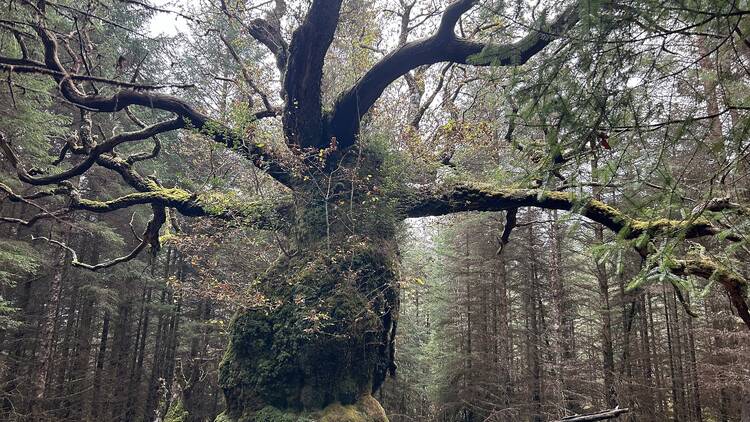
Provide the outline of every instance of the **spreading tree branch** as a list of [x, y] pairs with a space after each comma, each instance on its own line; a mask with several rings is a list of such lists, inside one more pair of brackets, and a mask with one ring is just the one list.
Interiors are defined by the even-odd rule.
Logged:
[[12, 64], [15, 62], [28, 62], [21, 59], [16, 59], [4, 57], [0, 57], [0, 70], [13, 73], [41, 74], [60, 78], [65, 77], [73, 81], [94, 82], [102, 83], [114, 86], [131, 89], [139, 91], [158, 90], [169, 88], [178, 88], [185, 89], [194, 87], [194, 84], [173, 83], [169, 84], [154, 85], [120, 81], [108, 78], [70, 73], [67, 74], [62, 72], [48, 69], [42, 63], [34, 63], [33, 65], [21, 64]]
[[669, 269], [673, 274], [681, 276], [692, 275], [707, 279], [713, 279], [720, 283], [729, 297], [732, 304], [747, 327], [750, 329], [750, 311], [747, 299], [749, 292], [750, 294], [748, 283], [742, 276], [707, 258], [693, 259], [679, 260], [669, 263]]
[[578, 5], [568, 6], [552, 23], [547, 23], [542, 19], [537, 28], [518, 41], [507, 44], [497, 44], [476, 42], [457, 37], [454, 30], [459, 18], [476, 4], [476, 0], [457, 0], [447, 7], [442, 16], [440, 26], [432, 36], [419, 40], [406, 43], [379, 61], [348, 90], [344, 92], [338, 97], [328, 121], [328, 137], [336, 137], [339, 148], [344, 149], [352, 146], [362, 117], [367, 113], [390, 84], [408, 72], [420, 66], [444, 62], [482, 66], [503, 66], [523, 64], [543, 49], [569, 27], [578, 21]]
[[[287, 216], [288, 205], [284, 201], [273, 203], [240, 201], [212, 194], [199, 195], [177, 188], [164, 188], [156, 180], [142, 175], [134, 169], [132, 157], [124, 160], [113, 153], [113, 148], [125, 142], [149, 137], [182, 123], [180, 118], [144, 127], [141, 131], [125, 133], [111, 138], [100, 144], [96, 144], [90, 135], [91, 121], [84, 112], [80, 138], [82, 146], [71, 147], [73, 153], [87, 156], [83, 162], [67, 171], [47, 176], [31, 176], [22, 167], [5, 135], [0, 133], [0, 148], [18, 172], [20, 180], [32, 185], [42, 185], [59, 184], [57, 188], [50, 191], [36, 193], [26, 198], [15, 193], [6, 185], [0, 183], [0, 189], [14, 202], [24, 202], [43, 211], [28, 220], [0, 217], [0, 221], [30, 226], [43, 219], [56, 218], [73, 210], [81, 210], [96, 213], [106, 213], [142, 205], [150, 205], [154, 212], [154, 217], [141, 238], [140, 244], [127, 255], [99, 264], [92, 265], [79, 262], [73, 249], [57, 241], [45, 239], [49, 242], [69, 250], [73, 255], [73, 265], [94, 271], [134, 259], [149, 245], [152, 252], [160, 249], [159, 230], [163, 224], [167, 208], [172, 208], [186, 216], [206, 216], [228, 221], [233, 221], [260, 228], [277, 230], [282, 227]], [[86, 172], [94, 164], [118, 173], [127, 184], [137, 191], [111, 200], [102, 201], [83, 198], [68, 180]], [[71, 201], [67, 208], [50, 212], [28, 199], [62, 194], [68, 196]], [[136, 123], [143, 127], [142, 122], [135, 118]]]
[[18, 65], [23, 65], [25, 70], [49, 76], [56, 81], [61, 94], [68, 101], [86, 111], [99, 112], [116, 112], [130, 106], [139, 106], [171, 112], [180, 116], [184, 123], [184, 127], [196, 129], [213, 140], [237, 151], [284, 185], [291, 186], [294, 182], [294, 177], [281, 163], [281, 159], [276, 152], [267, 146], [246, 141], [243, 136], [225, 125], [203, 114], [178, 97], [143, 90], [141, 86], [123, 88], [108, 96], [94, 94], [90, 95], [81, 90], [75, 83], [76, 77], [66, 70], [59, 57], [59, 45], [54, 34], [46, 28], [44, 13], [45, 2], [41, 1], [38, 5], [26, 4], [38, 13], [37, 22], [33, 26], [44, 47], [44, 63], [37, 62], [26, 59], [5, 59], [7, 66], [14, 65], [12, 60], [19, 60]]
[[[239, 54], [228, 39], [224, 36], [220, 34], [220, 38], [229, 51], [235, 62], [239, 67], [244, 80], [247, 84], [261, 99], [265, 108], [265, 110], [261, 112], [255, 113], [256, 119], [260, 119], [266, 117], [274, 117], [281, 114], [281, 110], [271, 104], [267, 94], [260, 89], [254, 81], [251, 75], [251, 71], [244, 63]], [[250, 94], [250, 98], [252, 99], [252, 94]]]
[[[708, 219], [695, 215], [683, 220], [676, 220], [664, 218], [652, 220], [642, 220], [634, 218], [600, 201], [589, 198], [580, 198], [571, 193], [536, 189], [499, 189], [490, 186], [460, 184], [447, 187], [418, 189], [403, 198], [400, 209], [407, 218], [437, 216], [466, 211], [497, 211], [512, 210], [522, 207], [532, 207], [570, 211], [576, 213], [602, 225], [625, 239], [636, 239], [644, 235], [653, 238], [659, 236], [679, 236], [686, 239], [718, 235], [724, 231], [717, 227]], [[736, 310], [746, 326], [750, 329], [750, 313], [747, 302], [748, 282], [737, 274], [707, 258], [699, 259], [677, 260], [669, 264], [670, 271], [676, 275], [694, 275], [709, 279], [715, 279], [723, 286]], [[736, 204], [726, 201], [711, 201], [711, 209], [716, 212], [724, 210], [721, 204], [725, 204], [727, 210], [736, 210]], [[731, 241], [742, 241], [741, 237], [730, 233], [725, 238]]]
[[62, 242], [45, 237], [32, 237], [32, 240], [44, 240], [51, 244], [58, 246], [70, 252], [72, 257], [71, 262], [71, 266], [94, 271], [109, 268], [119, 264], [133, 260], [149, 245], [152, 253], [157, 253], [161, 246], [159, 238], [159, 232], [166, 220], [166, 209], [162, 206], [152, 205], [153, 215], [147, 226], [138, 245], [132, 251], [126, 255], [96, 264], [90, 264], [79, 261], [76, 251], [72, 248]]
[[[704, 218], [699, 217], [683, 220], [658, 219], [654, 220], [640, 220], [630, 217], [618, 210], [598, 200], [581, 198], [572, 193], [537, 189], [499, 189], [478, 184], [459, 184], [454, 186], [435, 189], [422, 189], [404, 200], [402, 208], [405, 215], [409, 218], [445, 215], [458, 212], [473, 211], [503, 211], [521, 207], [532, 207], [572, 211], [600, 224], [628, 239], [635, 239], [645, 233], [651, 236], [676, 232], [684, 233], [685, 238], [693, 238], [718, 234], [723, 231]], [[741, 240], [733, 235], [728, 235], [729, 240]]]
[[[183, 127], [184, 123], [181, 118], [177, 118], [145, 127], [139, 131], [127, 132], [117, 135], [99, 144], [93, 145], [82, 162], [62, 172], [50, 175], [40, 176], [31, 176], [23, 166], [19, 162], [17, 157], [4, 134], [0, 132], [0, 147], [6, 157], [17, 170], [19, 179], [25, 183], [37, 186], [57, 184], [83, 174], [94, 165], [102, 154], [112, 152], [115, 147], [122, 144], [142, 140], [169, 131]], [[81, 154], [85, 151], [77, 151]]]

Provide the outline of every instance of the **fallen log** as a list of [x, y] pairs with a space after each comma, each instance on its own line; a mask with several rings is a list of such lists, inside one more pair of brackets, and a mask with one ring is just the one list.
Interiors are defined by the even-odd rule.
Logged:
[[585, 422], [605, 420], [616, 418], [622, 414], [629, 412], [629, 408], [616, 408], [614, 409], [602, 411], [595, 413], [583, 415], [578, 415], [568, 416], [554, 422]]

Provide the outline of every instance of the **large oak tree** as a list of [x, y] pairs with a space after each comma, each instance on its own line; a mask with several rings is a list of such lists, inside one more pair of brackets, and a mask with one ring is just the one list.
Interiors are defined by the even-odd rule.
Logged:
[[[288, 5], [282, 0], [272, 2], [259, 18], [245, 19], [247, 6], [223, 1], [216, 7], [230, 20], [240, 21], [241, 30], [268, 51], [271, 60], [257, 62], [257, 66], [276, 67], [281, 86], [259, 88], [232, 40], [216, 29], [232, 57], [237, 61], [243, 81], [262, 101], [262, 109], [251, 112], [253, 120], [280, 118], [284, 142], [268, 144], [205, 113], [182, 97], [159, 92], [183, 88], [176, 85], [150, 85], [137, 82], [140, 64], [131, 79], [100, 76], [90, 68], [89, 43], [61, 3], [41, 1], [10, 2], [14, 18], [0, 21], [1, 29], [16, 38], [18, 55], [0, 57], [0, 67], [8, 76], [27, 75], [53, 80], [61, 106], [74, 109], [79, 131], [64, 142], [55, 165], [71, 162], [64, 170], [29, 168], [24, 158], [24, 141], [0, 133], [0, 146], [5, 160], [16, 170], [19, 181], [37, 189], [20, 194], [4, 182], [0, 188], [10, 200], [34, 205], [40, 212], [24, 220], [2, 216], [5, 222], [27, 225], [60, 217], [74, 210], [101, 214], [143, 206], [151, 208], [152, 216], [131, 253], [102, 262], [84, 262], [60, 239], [41, 239], [73, 253], [72, 265], [96, 271], [133, 259], [146, 250], [159, 251], [171, 211], [190, 217], [206, 217], [285, 233], [293, 245], [292, 251], [270, 269], [257, 286], [269, 300], [268, 307], [245, 310], [235, 318], [220, 377], [227, 403], [226, 420], [246, 420], [303, 412], [322, 412], [335, 420], [386, 420], [384, 412], [372, 395], [395, 368], [393, 358], [399, 302], [396, 268], [398, 223], [405, 219], [474, 211], [507, 211], [502, 242], [509, 242], [517, 208], [530, 207], [570, 211], [601, 225], [633, 244], [648, 266], [659, 267], [677, 276], [695, 275], [719, 282], [742, 320], [750, 328], [746, 281], [730, 268], [706, 257], [685, 256], [653, 261], [659, 239], [717, 238], [716, 242], [742, 242], [742, 236], [718, 225], [712, 216], [724, 212], [747, 215], [747, 208], [731, 198], [710, 199], [693, 214], [680, 218], [631, 215], [604, 203], [599, 196], [554, 189], [540, 179], [528, 186], [454, 182], [439, 177], [419, 184], [393, 179], [388, 173], [388, 153], [368, 144], [360, 132], [368, 116], [389, 86], [402, 77], [415, 87], [414, 73], [438, 63], [488, 67], [521, 67], [562, 38], [585, 37], [581, 19], [587, 20], [593, 2], [575, 3], [546, 12], [512, 42], [500, 43], [461, 29], [462, 18], [486, 16], [491, 7], [478, 0], [458, 0], [447, 3], [433, 17], [435, 30], [421, 38], [411, 39], [404, 29], [399, 43], [341, 92], [324, 92], [325, 60], [336, 37], [344, 0], [315, 0], [305, 3], [297, 27], [288, 35]], [[242, 155], [279, 185], [280, 196], [251, 202], [167, 186], [138, 170], [139, 163], [159, 157], [159, 148], [126, 156], [116, 151], [128, 144], [133, 146], [172, 131], [190, 131]], [[74, 184], [94, 166], [109, 169], [133, 191], [107, 200], [85, 197]], [[137, 129], [109, 136], [96, 132], [96, 118], [109, 114], [125, 114]], [[596, 131], [582, 134], [575, 149], [552, 154], [553, 163], [574, 164], [567, 156], [607, 140]], [[627, 5], [608, 4], [599, 10], [620, 18], [618, 24], [638, 23]], [[148, 125], [137, 116], [140, 109], [156, 110], [169, 117]], [[37, 203], [48, 197], [65, 198], [67, 204], [55, 210]], [[403, 28], [408, 28], [410, 11], [422, 2], [402, 2]], [[280, 87], [281, 108], [265, 93]], [[419, 131], [419, 117], [410, 123]], [[137, 7], [157, 8], [133, 1]], [[450, 166], [450, 155], [442, 160]]]

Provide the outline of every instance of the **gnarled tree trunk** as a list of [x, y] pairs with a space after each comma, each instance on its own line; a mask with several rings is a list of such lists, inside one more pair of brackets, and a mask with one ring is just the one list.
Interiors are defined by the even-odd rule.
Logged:
[[[292, 232], [298, 243], [295, 254], [277, 261], [257, 283], [264, 297], [257, 306], [239, 312], [232, 322], [229, 345], [220, 369], [220, 382], [225, 394], [227, 409], [220, 421], [293, 420], [302, 417], [328, 421], [388, 421], [385, 412], [374, 397], [389, 372], [394, 372], [394, 341], [399, 305], [396, 264], [395, 219], [378, 200], [368, 200], [368, 193], [379, 184], [362, 172], [377, 175], [375, 167], [361, 172], [356, 168], [348, 168], [337, 177], [322, 173], [317, 177], [319, 185], [331, 187], [324, 190], [305, 190], [298, 197]], [[364, 158], [365, 165], [355, 164], [366, 168], [373, 164], [373, 159]]]

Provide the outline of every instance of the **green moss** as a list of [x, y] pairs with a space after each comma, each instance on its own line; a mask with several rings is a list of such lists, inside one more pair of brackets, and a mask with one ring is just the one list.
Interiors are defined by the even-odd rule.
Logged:
[[182, 189], [176, 188], [163, 188], [157, 191], [165, 200], [172, 201], [176, 203], [189, 201], [193, 197], [191, 193]]
[[340, 403], [334, 403], [326, 407], [321, 413], [319, 419], [320, 422], [388, 422], [388, 419], [382, 407], [371, 395], [367, 394], [362, 397], [357, 403], [349, 405], [343, 405]]
[[631, 237], [636, 237], [644, 233], [651, 235], [660, 234], [665, 234], [679, 232], [688, 232], [693, 230], [697, 230], [711, 226], [711, 222], [707, 219], [701, 217], [693, 220], [675, 220], [663, 218], [652, 220], [630, 220], [628, 227], [631, 233]]
[[267, 219], [276, 214], [276, 208], [277, 202], [272, 203], [264, 201], [249, 201], [238, 197], [236, 194], [223, 192], [208, 192], [200, 195], [197, 199], [197, 202], [205, 212], [212, 216], [223, 217], [230, 216], [240, 221], [253, 222]]
[[344, 405], [338, 402], [333, 403], [320, 410], [311, 412], [287, 410], [282, 410], [272, 406], [266, 406], [257, 411], [247, 413], [237, 418], [232, 418], [225, 412], [217, 416], [214, 422], [388, 422], [388, 419], [382, 407], [371, 395], [367, 394], [354, 404]]
[[275, 306], [268, 308], [246, 310], [234, 317], [230, 334], [230, 343], [220, 368], [220, 384], [224, 389], [230, 416], [235, 417], [270, 406], [282, 409], [320, 409], [332, 403], [352, 404], [379, 386], [392, 364], [391, 342], [398, 309], [398, 296], [393, 257], [381, 243], [373, 245], [358, 237], [345, 244], [340, 244], [333, 250], [318, 249], [278, 263], [262, 278], [260, 288]]
[[707, 219], [701, 218], [693, 220], [672, 220], [664, 218], [646, 221], [642, 220], [634, 220], [631, 224], [634, 230], [643, 231], [657, 231], [680, 230], [689, 228], [695, 226], [710, 225], [711, 223]]
[[323, 412], [320, 421], [323, 422], [368, 422], [366, 416], [360, 412], [354, 405], [343, 406], [339, 403], [335, 403], [328, 406]]
[[166, 415], [165, 416], [164, 422], [184, 422], [188, 420], [189, 416], [189, 412], [187, 412], [181, 400], [178, 399], [172, 402]]
[[252, 422], [295, 422], [299, 421], [300, 417], [291, 413], [284, 412], [274, 407], [270, 406], [266, 406], [259, 411], [254, 414], [252, 418]]
[[474, 204], [477, 209], [487, 209], [481, 206], [491, 202], [490, 208], [498, 210], [521, 206], [535, 206], [545, 208], [570, 210], [580, 214], [605, 225], [611, 229], [621, 232], [621, 237], [631, 239], [637, 238], [645, 233], [649, 235], [663, 234], [682, 231], [690, 232], [707, 228], [711, 226], [711, 220], [702, 217], [694, 219], [678, 220], [663, 218], [651, 220], [640, 220], [634, 219], [615, 208], [601, 201], [587, 197], [577, 197], [574, 193], [533, 189], [499, 188], [491, 184], [471, 182], [448, 186], [443, 198], [436, 198], [437, 201], [444, 200], [455, 203], [461, 203], [467, 205], [470, 210]]
[[227, 414], [226, 412], [221, 412], [214, 420], [214, 422], [234, 422]]
[[122, 208], [134, 204], [141, 204], [155, 202], [161, 202], [176, 206], [183, 204], [192, 199], [192, 195], [188, 192], [184, 190], [176, 188], [165, 189], [161, 188], [150, 192], [139, 192], [130, 194], [108, 201], [100, 201], [84, 199], [79, 199], [79, 204], [92, 211], [104, 212]]
[[592, 200], [586, 204], [588, 207], [596, 210], [600, 213], [604, 215], [610, 216], [614, 221], [625, 221], [629, 218], [621, 212], [615, 208], [601, 201], [597, 200]]
[[359, 399], [358, 405], [362, 412], [366, 414], [374, 422], [388, 422], [388, 419], [386, 415], [385, 411], [379, 402], [371, 395], [366, 395]]

